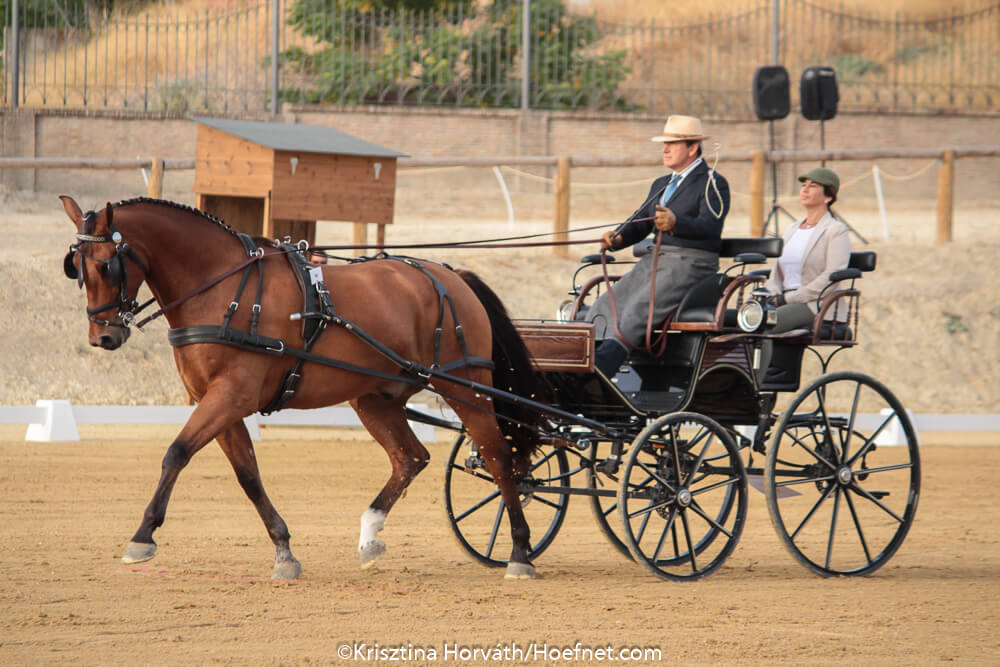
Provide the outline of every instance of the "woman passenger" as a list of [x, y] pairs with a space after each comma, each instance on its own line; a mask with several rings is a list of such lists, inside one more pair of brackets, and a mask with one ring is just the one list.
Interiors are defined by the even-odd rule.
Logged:
[[[811, 328], [817, 311], [817, 297], [829, 283], [829, 274], [848, 267], [851, 248], [848, 226], [833, 217], [829, 208], [837, 199], [840, 181], [836, 173], [826, 167], [816, 167], [800, 176], [800, 201], [806, 212], [805, 218], [790, 227], [785, 233], [783, 250], [765, 286], [771, 294], [767, 299], [768, 304], [776, 308], [775, 326], [767, 328], [769, 333], [782, 333], [799, 328]], [[790, 355], [775, 352], [773, 341], [767, 339], [762, 347], [761, 366], [765, 384], [793, 384], [798, 382], [800, 355], [796, 354], [792, 364], [786, 357]]]

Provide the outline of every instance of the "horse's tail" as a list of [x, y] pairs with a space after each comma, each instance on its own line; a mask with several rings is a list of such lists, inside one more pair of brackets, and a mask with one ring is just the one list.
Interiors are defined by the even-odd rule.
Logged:
[[[492, 359], [494, 363], [493, 384], [496, 388], [537, 401], [544, 401], [547, 397], [543, 394], [545, 385], [533, 369], [528, 351], [499, 297], [475, 273], [465, 270], [456, 270], [457, 274], [469, 285], [484, 307], [488, 315], [493, 335]], [[537, 410], [498, 398], [494, 403], [501, 431], [516, 449], [517, 469], [526, 471], [531, 457], [539, 443], [539, 432], [542, 416]]]

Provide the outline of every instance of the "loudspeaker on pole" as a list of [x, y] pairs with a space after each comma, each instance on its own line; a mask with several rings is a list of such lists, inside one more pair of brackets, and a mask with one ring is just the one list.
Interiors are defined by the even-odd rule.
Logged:
[[790, 89], [789, 76], [785, 67], [779, 65], [759, 66], [755, 71], [753, 78], [753, 98], [755, 115], [761, 120], [778, 120], [786, 117], [790, 111]]
[[832, 67], [818, 66], [806, 68], [803, 72], [800, 84], [800, 97], [803, 116], [809, 120], [828, 120], [835, 117], [839, 100], [839, 95], [835, 72]]

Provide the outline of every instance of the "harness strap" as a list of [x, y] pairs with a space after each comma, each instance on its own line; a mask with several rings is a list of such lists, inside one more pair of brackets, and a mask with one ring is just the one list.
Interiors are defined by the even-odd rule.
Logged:
[[243, 245], [248, 257], [258, 256], [261, 252], [256, 243], [250, 235], [238, 231], [237, 237]]
[[412, 258], [406, 257], [385, 255], [384, 258], [400, 261], [422, 272], [432, 283], [439, 297], [439, 310], [437, 323], [435, 331], [435, 339], [433, 368], [438, 368], [440, 359], [440, 345], [442, 333], [442, 327], [445, 302], [449, 306], [455, 326], [455, 331], [462, 353], [463, 359], [468, 359], [468, 352], [463, 330], [458, 318], [457, 311], [453, 298], [441, 282], [421, 264]]
[[[315, 280], [312, 272], [313, 268], [305, 258], [300, 248], [284, 242], [281, 247], [285, 252], [303, 295], [304, 304], [302, 313], [297, 316], [303, 320], [302, 336], [305, 342], [304, 351], [308, 353], [325, 330], [327, 323], [335, 318], [335, 312], [326, 287], [322, 280]], [[265, 415], [281, 410], [294, 396], [302, 376], [304, 359], [299, 358], [293, 367], [284, 372], [278, 392], [261, 412]]]
[[[251, 334], [256, 334], [261, 311], [261, 302], [263, 286], [263, 264], [260, 264], [260, 268], [258, 274], [258, 285], [255, 299], [251, 315]], [[258, 247], [256, 243], [252, 237], [246, 233], [238, 232], [237, 237], [243, 245], [249, 259], [259, 257], [263, 255], [263, 249]], [[246, 271], [249, 272], [249, 265]]]
[[236, 293], [227, 310], [223, 318], [221, 326], [223, 330], [228, 329], [231, 320], [238, 308], [241, 297], [249, 277], [253, 265], [247, 265], [242, 274]]
[[[456, 360], [436, 370], [427, 368], [413, 362], [406, 361], [398, 364], [405, 370], [411, 373], [411, 376], [391, 374], [319, 355], [305, 350], [287, 346], [282, 339], [258, 335], [253, 335], [239, 329], [229, 328], [222, 332], [216, 325], [197, 325], [167, 330], [167, 336], [169, 344], [174, 347], [205, 343], [224, 344], [248, 350], [279, 356], [285, 355], [360, 374], [413, 385], [426, 385], [429, 378], [434, 375], [441, 376], [452, 370], [468, 365], [490, 368], [494, 367], [492, 361], [476, 357], [469, 358], [469, 364], [462, 360]], [[458, 378], [448, 377], [445, 379], [454, 380]]]
[[[459, 377], [449, 375], [442, 369], [435, 370], [413, 363], [408, 363], [409, 367], [420, 370], [412, 377], [390, 374], [288, 347], [279, 339], [261, 336], [251, 336], [246, 332], [230, 329], [226, 339], [219, 339], [217, 326], [202, 325], [168, 330], [168, 341], [175, 347], [191, 344], [204, 343], [224, 344], [244, 349], [278, 355], [288, 355], [332, 367], [357, 373], [418, 386], [426, 386], [429, 377], [436, 377], [489, 395], [496, 399], [500, 399], [585, 425], [598, 432], [620, 437], [619, 433], [605, 424], [516, 394]], [[473, 365], [492, 368], [492, 362], [486, 359], [472, 358]], [[453, 362], [445, 366], [450, 367], [461, 362]], [[447, 395], [435, 389], [436, 393]], [[468, 404], [478, 409], [482, 408]]]

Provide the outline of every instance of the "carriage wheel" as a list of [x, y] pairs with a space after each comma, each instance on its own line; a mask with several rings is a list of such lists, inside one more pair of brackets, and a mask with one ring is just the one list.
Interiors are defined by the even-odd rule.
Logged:
[[898, 550], [913, 521], [919, 496], [920, 466], [916, 432], [900, 402], [883, 384], [864, 374], [840, 371], [820, 377], [794, 397], [775, 431], [768, 453], [765, 474], [767, 501], [772, 524], [794, 558], [820, 576], [867, 575], [878, 569]]
[[[445, 507], [451, 528], [459, 542], [478, 562], [491, 567], [503, 567], [507, 565], [512, 546], [509, 523], [505, 510], [506, 505], [474, 442], [463, 431], [453, 446], [446, 464], [444, 494]], [[522, 508], [531, 531], [531, 543], [529, 558], [534, 559], [550, 546], [563, 523], [570, 495], [539, 493], [534, 490], [557, 486], [568, 488], [570, 484], [569, 465], [565, 451], [547, 446], [533, 456], [530, 477], [520, 483]]]
[[[620, 530], [616, 533], [615, 526], [621, 525], [612, 520], [617, 516], [618, 502], [617, 495], [614, 496], [590, 496], [590, 502], [598, 527], [612, 545], [627, 558], [632, 559], [632, 555], [628, 547], [619, 534]], [[619, 463], [618, 470], [613, 470], [607, 467], [606, 461], [611, 452], [611, 443], [605, 442], [595, 442], [591, 445], [590, 454], [590, 467], [588, 471], [588, 488], [604, 490], [615, 489], [619, 486], [620, 468], [623, 463]], [[624, 450], [623, 457], [627, 456], [627, 450]]]
[[683, 412], [664, 415], [648, 426], [635, 440], [622, 473], [618, 497], [619, 513], [623, 523], [623, 537], [635, 559], [660, 578], [672, 580], [696, 580], [716, 570], [735, 549], [745, 523], [748, 501], [746, 472], [738, 450], [728, 432], [714, 420], [700, 414]]

